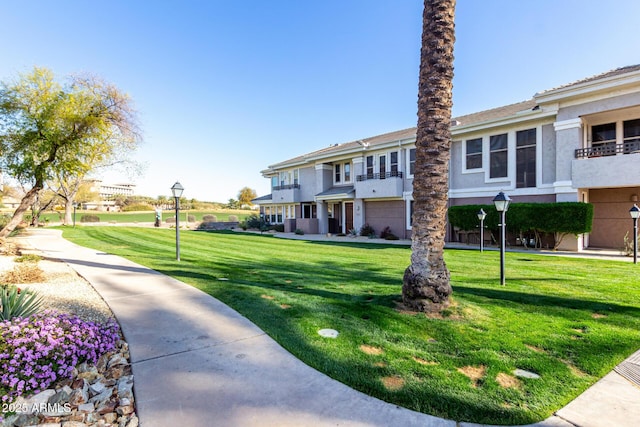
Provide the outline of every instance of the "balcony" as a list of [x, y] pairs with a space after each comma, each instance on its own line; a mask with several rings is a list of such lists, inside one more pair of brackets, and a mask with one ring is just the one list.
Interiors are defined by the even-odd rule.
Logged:
[[640, 159], [640, 141], [628, 141], [622, 144], [609, 143], [593, 147], [576, 150], [575, 155], [576, 159], [572, 160], [572, 184], [574, 188], [600, 188], [634, 186], [640, 181], [640, 170], [638, 166]]
[[398, 171], [399, 172], [391, 172], [360, 175], [356, 176], [355, 191], [356, 189], [356, 197], [364, 199], [373, 198], [402, 197], [403, 189], [403, 173]]
[[281, 185], [272, 187], [272, 199], [273, 203], [293, 203], [300, 202], [300, 185], [296, 183], [296, 184]]
[[627, 141], [621, 144], [610, 143], [602, 144], [591, 147], [579, 149], [575, 150], [575, 158], [578, 159], [598, 157], [609, 156], [614, 156], [620, 154], [631, 154], [640, 152], [640, 140], [635, 140], [633, 141]]

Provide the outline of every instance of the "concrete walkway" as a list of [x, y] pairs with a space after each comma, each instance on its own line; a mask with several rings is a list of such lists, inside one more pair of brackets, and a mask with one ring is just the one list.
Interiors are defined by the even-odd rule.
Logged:
[[[63, 239], [59, 230], [37, 229], [30, 231], [26, 238], [30, 245], [49, 257], [63, 260], [89, 281], [109, 305], [120, 324], [130, 348], [138, 416], [143, 427], [190, 426], [465, 426], [475, 425], [433, 417], [389, 404], [354, 390], [309, 367], [294, 357], [244, 317], [212, 297], [186, 284], [117, 256], [78, 246]], [[537, 426], [640, 426], [640, 390], [613, 371], [564, 409]]]

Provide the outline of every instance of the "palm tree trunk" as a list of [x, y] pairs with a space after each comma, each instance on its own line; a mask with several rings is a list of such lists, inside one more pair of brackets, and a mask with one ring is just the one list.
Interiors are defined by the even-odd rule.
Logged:
[[416, 168], [413, 181], [414, 208], [413, 212], [411, 265], [405, 270], [403, 281], [403, 301], [406, 307], [413, 310], [429, 312], [440, 311], [448, 306], [451, 292], [450, 277], [443, 256], [448, 198], [448, 177], [450, 154], [450, 129], [452, 97], [454, 26], [455, 0], [424, 0], [422, 41], [418, 101], [418, 124], [416, 146]]

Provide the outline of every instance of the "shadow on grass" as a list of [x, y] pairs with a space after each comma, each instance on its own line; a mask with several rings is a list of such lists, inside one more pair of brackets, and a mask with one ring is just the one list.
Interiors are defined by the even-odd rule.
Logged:
[[[461, 285], [453, 285], [454, 293], [465, 295], [471, 295], [478, 296], [494, 300], [507, 301], [530, 306], [551, 307], [559, 307], [580, 310], [589, 310], [595, 312], [612, 312], [628, 314], [634, 316], [640, 316], [640, 308], [605, 302], [563, 297], [559, 296], [542, 295], [512, 291], [510, 290], [473, 287], [469, 287]], [[552, 279], [535, 279], [527, 278], [526, 281], [539, 280], [544, 281]]]

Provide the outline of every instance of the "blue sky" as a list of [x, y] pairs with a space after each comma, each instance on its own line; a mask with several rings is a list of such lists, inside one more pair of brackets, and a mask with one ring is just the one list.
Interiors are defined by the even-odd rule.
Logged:
[[[247, 185], [262, 195], [269, 192], [269, 181], [259, 174], [268, 165], [336, 143], [341, 143], [415, 126], [422, 4], [420, 0], [326, 0], [319, 2], [300, 0], [139, 1], [123, 0], [67, 1], [0, 0], [0, 80], [9, 80], [37, 65], [51, 68], [58, 76], [89, 71], [118, 86], [135, 100], [144, 134], [144, 143], [133, 157], [146, 165], [143, 175], [131, 178], [115, 172], [102, 177], [108, 182], [133, 181], [138, 185], [138, 193], [149, 196], [170, 195], [170, 187], [177, 179], [185, 186], [185, 197], [222, 202], [237, 197], [238, 190]], [[626, 65], [640, 64], [639, 34], [637, 28], [640, 4], [637, 0], [612, 0], [604, 3], [579, 0], [457, 0], [453, 115], [461, 115], [529, 99], [537, 92]]]

